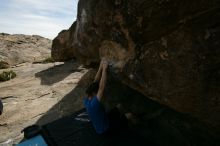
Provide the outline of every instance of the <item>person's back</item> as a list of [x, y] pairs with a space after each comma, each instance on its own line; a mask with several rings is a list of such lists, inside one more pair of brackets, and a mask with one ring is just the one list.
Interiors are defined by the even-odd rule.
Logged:
[[108, 130], [109, 126], [109, 122], [105, 112], [104, 108], [98, 100], [96, 96], [91, 97], [93, 98], [87, 98], [87, 96], [84, 100], [84, 105], [86, 108], [93, 125], [95, 129], [98, 134], [102, 134], [106, 132]]

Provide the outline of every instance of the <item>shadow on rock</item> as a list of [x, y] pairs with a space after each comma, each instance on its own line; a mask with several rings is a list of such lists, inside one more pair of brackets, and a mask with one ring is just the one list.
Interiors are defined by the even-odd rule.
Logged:
[[[154, 145], [165, 146], [171, 146], [202, 145], [211, 145], [215, 146], [219, 145], [219, 138], [217, 133], [213, 133], [213, 129], [212, 129], [200, 121], [188, 115], [177, 112], [167, 107], [149, 99], [145, 96], [130, 88], [122, 84], [116, 79], [113, 77], [109, 76], [105, 96], [106, 94], [106, 101], [103, 102], [110, 108], [117, 103], [121, 103], [125, 108], [126, 111], [130, 111], [141, 117], [139, 124], [132, 127], [132, 131], [134, 131], [141, 137]], [[85, 95], [84, 91], [88, 84], [93, 81], [94, 76], [96, 72], [93, 70], [89, 70], [80, 80], [77, 86], [70, 92], [60, 101], [55, 105], [44, 115], [35, 123], [41, 125], [48, 123], [60, 118], [71, 114], [78, 110], [83, 108], [83, 98]]]
[[85, 89], [88, 85], [88, 84], [92, 82], [94, 78], [95, 72], [94, 70], [90, 70], [82, 77], [78, 83], [78, 85], [70, 92], [63, 97], [61, 101], [60, 101], [55, 105], [48, 111], [38, 120], [36, 124], [42, 125], [46, 123], [50, 122], [62, 117], [70, 114], [78, 110], [83, 108], [83, 99], [85, 95]]
[[132, 89], [127, 86], [120, 83], [116, 76], [108, 75], [108, 81], [106, 91], [106, 97], [104, 102], [107, 107], [111, 108], [112, 105], [119, 103], [123, 106], [125, 111], [133, 113], [139, 117], [139, 122], [137, 125], [133, 125], [132, 129], [147, 140], [156, 143], [156, 145], [165, 146], [174, 146], [178, 145], [179, 146], [198, 145], [198, 146], [202, 145], [206, 146], [207, 145], [217, 146], [220, 144], [219, 137], [220, 137], [219, 132], [214, 129], [208, 125], [197, 119], [186, 114], [181, 113], [174, 110], [164, 105], [158, 103], [148, 98], [142, 94]]
[[51, 85], [58, 82], [63, 80], [65, 78], [72, 73], [76, 71], [80, 71], [80, 69], [78, 69], [79, 65], [75, 62], [74, 61], [70, 61], [68, 62], [63, 63], [65, 64], [57, 65], [55, 66], [42, 71], [35, 74], [35, 77], [40, 78], [41, 78], [41, 85]]

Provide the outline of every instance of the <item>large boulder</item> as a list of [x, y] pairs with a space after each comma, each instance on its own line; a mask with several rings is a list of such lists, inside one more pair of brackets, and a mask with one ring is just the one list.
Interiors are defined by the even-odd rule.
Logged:
[[61, 31], [57, 37], [53, 40], [52, 47], [51, 55], [54, 60], [64, 61], [73, 58], [74, 53], [73, 55], [72, 51], [73, 53], [73, 49], [70, 47], [69, 42], [70, 42], [69, 40], [69, 36], [70, 32], [68, 30], [64, 30], [62, 31]]
[[96, 0], [79, 0], [78, 7], [77, 21], [71, 26], [69, 30], [60, 33], [54, 41], [52, 55], [58, 60], [63, 60], [71, 58], [75, 58], [87, 65], [95, 62], [99, 62], [102, 57], [108, 58], [111, 63], [111, 72], [123, 83], [140, 92], [149, 98], [168, 106], [177, 111], [188, 114], [220, 130], [220, 53], [220, 8], [220, 1], [216, 0], [193, 0], [176, 1], [174, 0], [114, 0], [110, 1]]

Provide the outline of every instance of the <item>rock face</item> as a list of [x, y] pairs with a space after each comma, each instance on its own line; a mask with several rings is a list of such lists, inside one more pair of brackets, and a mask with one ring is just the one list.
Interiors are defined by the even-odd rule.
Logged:
[[53, 52], [52, 50], [51, 54], [55, 60], [64, 61], [70, 59], [72, 59], [74, 54], [73, 53], [73, 49], [69, 49], [69, 42], [70, 44], [69, 40], [69, 36], [70, 32], [66, 30], [62, 30], [64, 31], [60, 32], [58, 36], [53, 40], [53, 45], [52, 43]]
[[168, 0], [116, 0], [112, 1], [92, 0], [79, 0], [78, 9], [77, 21], [73, 23], [69, 30], [62, 31], [53, 41], [52, 56], [57, 60], [64, 60], [75, 57], [81, 62], [88, 65], [99, 61], [101, 57], [105, 57], [109, 59], [111, 63], [110, 71], [123, 83], [140, 92], [149, 98], [168, 106], [177, 111], [188, 114], [220, 130], [220, 53], [220, 8], [220, 1], [216, 0], [196, 0], [192, 1], [186, 0], [182, 1]]
[[51, 47], [52, 41], [48, 39], [44, 38], [40, 36], [35, 35], [31, 36], [18, 34], [12, 35], [7, 34], [3, 33], [0, 33], [0, 61], [2, 61], [6, 62], [10, 65], [14, 65], [26, 62], [31, 62], [38, 61], [50, 56]]

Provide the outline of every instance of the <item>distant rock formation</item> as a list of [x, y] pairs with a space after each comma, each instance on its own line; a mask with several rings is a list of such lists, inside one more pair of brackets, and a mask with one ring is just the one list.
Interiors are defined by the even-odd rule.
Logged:
[[2, 33], [0, 33], [0, 61], [7, 63], [12, 66], [13, 65], [14, 65], [26, 62], [31, 62], [38, 61], [50, 56], [52, 41], [46, 38], [36, 35], [31, 35], [33, 36], [27, 35], [17, 34], [13, 35]]
[[188, 114], [215, 127], [220, 130], [220, 53], [220, 4], [219, 0], [196, 0], [192, 1], [186, 0], [182, 1], [168, 0], [114, 0], [110, 1], [94, 0], [79, 0], [78, 7], [77, 21], [73, 23], [69, 30], [62, 31], [53, 41], [52, 56], [57, 60], [66, 60], [74, 57], [81, 62], [85, 64], [89, 64], [99, 62], [102, 57], [110, 58], [111, 66], [111, 72], [123, 83], [140, 92], [149, 98], [168, 106], [177, 111]]

